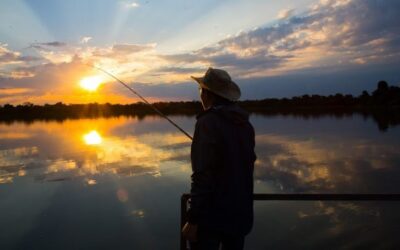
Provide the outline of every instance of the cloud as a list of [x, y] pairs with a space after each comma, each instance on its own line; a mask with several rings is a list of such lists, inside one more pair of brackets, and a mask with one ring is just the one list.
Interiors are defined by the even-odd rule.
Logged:
[[42, 62], [42, 58], [34, 56], [22, 56], [20, 52], [14, 51], [8, 49], [6, 44], [0, 44], [0, 79], [3, 78], [17, 79], [22, 78], [29, 77], [33, 76], [32, 72], [28, 70], [25, 70], [26, 66], [24, 65], [30, 65]]
[[230, 52], [224, 52], [224, 50], [216, 50], [216, 53], [212, 52], [213, 48], [205, 48], [192, 53], [159, 56], [162, 58], [170, 62], [170, 63], [187, 64], [199, 67], [201, 64], [203, 69], [203, 70], [209, 66], [219, 67], [228, 69], [235, 75], [241, 75], [242, 77], [246, 74], [250, 74], [253, 72], [257, 72], [266, 68], [277, 68], [289, 58], [292, 56], [288, 55], [281, 56], [277, 55], [268, 55], [261, 51], [254, 53], [251, 55], [241, 55], [240, 53]]
[[31, 91], [31, 89], [27, 88], [0, 88], [0, 97], [3, 96], [11, 95], [20, 94], [26, 93]]
[[189, 74], [195, 72], [204, 73], [204, 68], [200, 67], [196, 68], [191, 68], [177, 67], [171, 66], [173, 67], [165, 67], [157, 69], [157, 72], [161, 73], [165, 73], [172, 74], [176, 73], [181, 74], [179, 73]]
[[[77, 45], [61, 46], [50, 48], [44, 45], [49, 43], [39, 43], [37, 44], [33, 44], [29, 47], [35, 48], [37, 53], [39, 53], [46, 61], [56, 64], [70, 62], [76, 57], [92, 62], [94, 61], [98, 62], [105, 61], [115, 61], [119, 63], [126, 63], [132, 59], [132, 56], [136, 56], [136, 61], [142, 61], [138, 54], [142, 54], [147, 53], [147, 55], [153, 53], [156, 46], [156, 43], [140, 44], [131, 44], [127, 43], [121, 44], [115, 44], [111, 46], [100, 47], [98, 46], [87, 46]], [[92, 37], [82, 37], [80, 44], [88, 42]]]
[[[97, 101], [102, 102], [101, 99], [105, 99], [104, 96], [99, 99], [94, 99], [94, 94], [91, 100], [80, 101], [78, 96], [83, 96], [83, 93], [78, 94], [74, 94], [77, 84], [82, 77], [86, 75], [97, 75], [102, 73], [87, 66], [87, 64], [93, 64], [105, 69], [125, 81], [128, 76], [131, 81], [134, 77], [142, 75], [142, 80], [146, 81], [149, 75], [145, 73], [159, 67], [160, 59], [155, 57], [155, 43], [147, 44], [115, 44], [109, 47], [73, 46], [66, 46], [50, 49], [39, 46], [36, 50], [42, 57], [40, 63], [36, 64], [31, 63], [35, 58], [26, 56], [21, 57], [19, 53], [5, 50], [8, 53], [4, 57], [8, 68], [3, 72], [0, 71], [0, 86], [10, 88], [31, 88], [35, 90], [27, 96], [25, 92], [17, 95], [2, 97], [0, 103], [17, 103], [24, 102], [28, 99], [32, 102], [39, 103], [63, 101], [66, 102], [89, 102]], [[112, 86], [107, 93], [109, 102], [132, 102], [132, 99], [128, 99], [126, 93], [115, 93]], [[14, 60], [20, 58], [25, 60], [27, 64], [10, 67], [10, 58]], [[169, 75], [166, 71], [164, 75]], [[106, 77], [110, 81], [114, 80]], [[55, 99], [60, 97], [60, 101]]]
[[157, 45], [155, 44], [116, 44], [112, 46], [112, 51], [115, 53], [135, 53], [147, 50], [152, 49]]
[[0, 44], [0, 64], [7, 63], [9, 63], [13, 62], [18, 61], [18, 59], [20, 55], [20, 53], [11, 51], [7, 49], [7, 45]]
[[5, 74], [0, 73], [0, 77], [2, 77], [14, 79], [19, 79], [23, 78], [32, 77], [34, 76], [34, 73], [32, 71], [26, 70], [26, 71], [21, 69], [18, 69], [14, 70]]
[[294, 9], [284, 9], [279, 12], [277, 17], [279, 18], [277, 19], [286, 19], [290, 17], [294, 14]]
[[80, 76], [86, 72], [91, 71], [91, 69], [82, 62], [79, 58], [75, 57], [71, 62], [57, 64], [49, 63], [31, 66], [22, 67], [16, 68], [10, 74], [26, 74], [31, 77], [20, 78], [12, 80], [8, 78], [0, 78], [0, 85], [8, 88], [16, 87], [14, 88], [33, 88], [37, 91], [53, 91], [58, 88], [62, 89], [71, 84], [71, 81], [78, 81]]
[[237, 75], [243, 76], [247, 75], [252, 77], [284, 74], [288, 72], [302, 69], [334, 66], [385, 63], [398, 60], [400, 53], [400, 16], [395, 13], [400, 13], [400, 5], [398, 1], [391, 0], [387, 1], [367, 0], [339, 1], [327, 0], [321, 2], [302, 14], [293, 15], [294, 10], [285, 10], [280, 13], [282, 19], [275, 25], [259, 28], [246, 32], [242, 32], [236, 36], [222, 40], [217, 44], [200, 49], [191, 53], [164, 56], [163, 58], [175, 63], [182, 62], [189, 64], [205, 64], [229, 68]]
[[91, 54], [96, 57], [103, 58], [105, 58], [117, 60], [122, 63], [125, 62], [130, 59], [131, 56], [138, 53], [149, 52], [151, 52], [156, 46], [157, 45], [153, 43], [149, 44], [131, 44], [125, 43], [127, 44], [114, 44], [113, 46], [105, 48], [93, 48], [93, 52]]
[[51, 42], [47, 42], [37, 43], [33, 43], [29, 46], [32, 48], [40, 49], [45, 50], [49, 50], [49, 46], [51, 48], [59, 48], [67, 46], [67, 44], [63, 42], [55, 41]]
[[124, 5], [128, 8], [138, 8], [140, 6], [139, 3], [135, 2], [129, 2]]
[[92, 41], [92, 37], [88, 36], [85, 36], [80, 39], [80, 43], [85, 44], [89, 42], [91, 39]]
[[22, 56], [20, 52], [14, 51], [12, 51], [7, 48], [9, 46], [6, 44], [1, 44], [0, 42], [0, 67], [3, 65], [7, 65], [26, 62], [27, 63], [37, 61], [41, 59], [41, 58], [33, 56]]
[[58, 47], [62, 47], [67, 45], [66, 43], [57, 41], [55, 41], [53, 42], [37, 43], [39, 45], [45, 46]]

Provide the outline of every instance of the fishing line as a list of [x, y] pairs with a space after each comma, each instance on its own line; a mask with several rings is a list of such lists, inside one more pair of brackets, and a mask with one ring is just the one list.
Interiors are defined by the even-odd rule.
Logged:
[[164, 114], [152, 104], [150, 103], [141, 95], [131, 87], [121, 80], [109, 72], [99, 67], [92, 65], [87, 64], [87, 65], [96, 69], [106, 74], [111, 77], [117, 81], [129, 90], [134, 94], [139, 97], [142, 101], [148, 105], [158, 114], [169, 122], [185, 135], [191, 140], [193, 140], [193, 137], [190, 135], [183, 129], [167, 116]]

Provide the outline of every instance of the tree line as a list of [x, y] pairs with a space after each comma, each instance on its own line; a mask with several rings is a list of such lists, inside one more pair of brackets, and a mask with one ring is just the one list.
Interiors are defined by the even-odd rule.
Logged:
[[[306, 95], [289, 98], [270, 98], [259, 100], [250, 100], [240, 101], [238, 104], [251, 113], [257, 113], [267, 115], [274, 115], [278, 114], [289, 115], [299, 115], [306, 118], [324, 115], [328, 113], [339, 117], [351, 114], [357, 112], [366, 115], [393, 117], [392, 112], [396, 114], [400, 106], [400, 87], [391, 86], [385, 81], [378, 82], [376, 90], [371, 93], [364, 91], [358, 96], [338, 94], [326, 96], [316, 95]], [[154, 115], [155, 113], [149, 106], [142, 102], [127, 104], [112, 104], [108, 103], [102, 104], [95, 103], [85, 104], [66, 104], [59, 102], [55, 104], [36, 105], [31, 103], [26, 103], [19, 105], [15, 105], [7, 104], [0, 106], [0, 121], [8, 121], [21, 120], [25, 121], [42, 120], [56, 120], [121, 116], [134, 116], [140, 119], [148, 115]], [[157, 102], [152, 104], [166, 115], [173, 115], [171, 114], [192, 116], [198, 113], [202, 110], [200, 101], [183, 101], [179, 102]], [[395, 114], [394, 123], [400, 123], [400, 116]], [[389, 121], [383, 124], [390, 124], [394, 121]]]
[[365, 89], [359, 96], [355, 97], [349, 94], [345, 95], [338, 93], [334, 95], [325, 96], [317, 95], [305, 95], [296, 97], [279, 99], [275, 98], [272, 98], [260, 100], [242, 101], [243, 105], [253, 110], [263, 109], [300, 108], [322, 108], [349, 107], [396, 107], [400, 106], [400, 87], [393, 86], [389, 86], [386, 81], [379, 81], [377, 85], [377, 89], [370, 94]]

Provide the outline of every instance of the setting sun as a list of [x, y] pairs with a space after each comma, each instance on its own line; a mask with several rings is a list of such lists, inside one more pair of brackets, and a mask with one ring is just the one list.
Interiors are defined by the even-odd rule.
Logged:
[[98, 76], [93, 76], [89, 77], [86, 77], [80, 80], [80, 86], [86, 90], [91, 91], [96, 91], [98, 87], [102, 84], [103, 80], [102, 77]]
[[89, 145], [97, 145], [101, 143], [102, 141], [102, 139], [98, 132], [94, 130], [91, 131], [83, 136], [83, 138], [86, 144]]

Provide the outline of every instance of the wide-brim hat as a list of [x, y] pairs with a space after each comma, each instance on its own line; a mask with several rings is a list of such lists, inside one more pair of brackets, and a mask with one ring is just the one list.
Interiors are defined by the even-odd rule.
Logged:
[[225, 70], [219, 69], [214, 69], [210, 67], [206, 72], [203, 77], [198, 77], [190, 76], [196, 81], [197, 81], [200, 86], [201, 87], [208, 90], [213, 93], [231, 101], [236, 101], [241, 97], [241, 92], [239, 86], [234, 82], [232, 80], [229, 74]]

